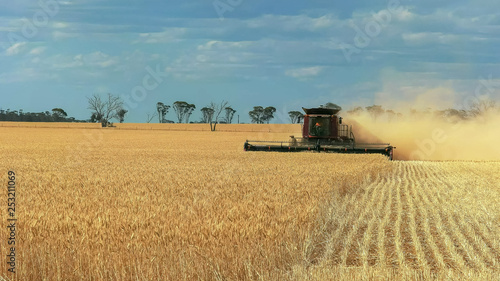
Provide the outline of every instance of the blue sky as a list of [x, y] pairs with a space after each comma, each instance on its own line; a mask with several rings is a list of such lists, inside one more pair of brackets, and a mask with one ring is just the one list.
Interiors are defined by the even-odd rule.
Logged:
[[[0, 108], [38, 112], [60, 107], [78, 119], [89, 119], [86, 96], [111, 93], [129, 100], [127, 122], [145, 122], [148, 113], [152, 114], [158, 101], [170, 104], [178, 100], [194, 103], [198, 108], [191, 118], [194, 122], [202, 118], [199, 109], [213, 101], [227, 100], [244, 122], [249, 122], [248, 112], [256, 105], [277, 107], [278, 111], [276, 122], [287, 122], [286, 112], [331, 102], [339, 104], [348, 109], [355, 105], [381, 104], [394, 110], [402, 102], [409, 102], [419, 107], [461, 106], [467, 97], [478, 93], [478, 87], [484, 86], [480, 93], [498, 100], [500, 95], [500, 2], [491, 0], [467, 1], [374, 1], [278, 0], [274, 1], [248, 0], [99, 1], [95, 0], [67, 1], [45, 0], [35, 1], [21, 0], [0, 3]], [[172, 109], [166, 119], [176, 120]]]

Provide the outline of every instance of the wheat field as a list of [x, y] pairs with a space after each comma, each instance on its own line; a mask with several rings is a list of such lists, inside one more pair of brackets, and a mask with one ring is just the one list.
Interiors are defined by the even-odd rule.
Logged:
[[[7, 172], [12, 169], [17, 174], [16, 211], [18, 222], [16, 275], [9, 273], [5, 262], [0, 263], [0, 276], [14, 280], [355, 280], [407, 280], [448, 279], [497, 280], [500, 273], [500, 162], [391, 162], [381, 155], [348, 155], [308, 153], [243, 152], [244, 139], [289, 139], [287, 129], [273, 131], [248, 125], [239, 132], [237, 126], [231, 127], [232, 132], [94, 129], [0, 127], [0, 181], [7, 184]], [[0, 251], [7, 252], [7, 230], [3, 226], [0, 230]], [[6, 203], [1, 212], [1, 224], [6, 224]], [[2, 189], [0, 197], [7, 199], [6, 189]]]

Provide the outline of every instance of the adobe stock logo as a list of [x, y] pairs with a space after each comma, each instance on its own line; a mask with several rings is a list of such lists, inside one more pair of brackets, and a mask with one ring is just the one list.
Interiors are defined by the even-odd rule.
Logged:
[[168, 73], [162, 71], [160, 65], [156, 65], [156, 70], [152, 69], [150, 66], [146, 66], [144, 70], [148, 73], [144, 75], [142, 80], [142, 84], [134, 87], [128, 95], [121, 95], [121, 97], [124, 101], [124, 109], [129, 110], [137, 108], [139, 102], [144, 101], [147, 97], [149, 93], [155, 90], [164, 82], [164, 78], [168, 77]]
[[224, 14], [228, 12], [232, 12], [239, 6], [243, 3], [243, 0], [216, 0], [213, 2], [213, 6], [220, 20], [224, 20]]
[[[443, 146], [449, 140], [453, 140], [452, 135], [462, 128], [464, 122], [458, 122], [456, 123], [444, 128], [436, 128], [431, 132], [431, 136], [422, 140], [416, 138], [415, 143], [418, 148], [410, 154], [410, 160], [427, 160], [431, 156], [438, 151], [438, 146]], [[489, 97], [495, 93], [500, 87], [500, 83], [498, 79], [493, 79], [491, 73], [488, 78], [479, 77], [474, 93], [474, 95], [465, 97], [460, 108], [463, 110], [468, 110], [472, 104], [480, 102], [482, 97]]]
[[14, 45], [22, 43], [26, 41], [35, 37], [38, 33], [40, 29], [48, 26], [50, 19], [54, 17], [59, 13], [60, 7], [58, 1], [54, 0], [49, 0], [47, 1], [41, 0], [37, 2], [40, 8], [34, 13], [31, 19], [26, 18], [22, 18], [23, 22], [20, 33], [14, 32], [10, 32], [7, 34], [8, 44], [4, 42], [2, 44], [2, 48], [6, 50]]
[[448, 139], [448, 135], [444, 130], [440, 128], [436, 128], [431, 132], [431, 137], [423, 140], [416, 140], [415, 143], [417, 145], [418, 149], [412, 152], [410, 156], [410, 160], [425, 160], [428, 156], [433, 155], [436, 151], [437, 146], [445, 143]]
[[404, 10], [399, 0], [389, 0], [387, 8], [376, 13], [372, 13], [372, 18], [368, 21], [366, 23], [363, 29], [356, 25], [352, 19], [349, 23], [350, 26], [356, 33], [353, 39], [354, 45], [343, 42], [339, 45], [342, 51], [346, 60], [350, 63], [352, 55], [361, 53], [362, 49], [366, 48], [371, 44], [373, 39], [380, 35], [382, 29], [390, 24], [394, 16], [403, 12]]

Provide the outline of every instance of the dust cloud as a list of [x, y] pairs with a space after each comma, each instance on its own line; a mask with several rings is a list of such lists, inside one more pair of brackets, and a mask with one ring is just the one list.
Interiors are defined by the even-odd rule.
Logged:
[[475, 117], [470, 117], [465, 120], [458, 118], [445, 118], [430, 111], [424, 112], [410, 113], [411, 104], [399, 107], [396, 111], [404, 114], [398, 116], [383, 114], [376, 117], [365, 111], [357, 114], [351, 114], [343, 113], [346, 124], [352, 125], [357, 143], [366, 142], [378, 142], [389, 143], [396, 147], [394, 155], [396, 160], [500, 160], [500, 111], [491, 111]]

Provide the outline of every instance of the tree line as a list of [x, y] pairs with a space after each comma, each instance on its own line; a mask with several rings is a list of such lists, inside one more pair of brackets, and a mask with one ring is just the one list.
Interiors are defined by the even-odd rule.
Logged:
[[[113, 126], [112, 120], [114, 119], [123, 123], [128, 112], [124, 107], [124, 103], [120, 97], [115, 95], [109, 94], [103, 97], [95, 93], [92, 97], [87, 97], [88, 107], [90, 111], [90, 118], [86, 120], [78, 120], [73, 117], [68, 117], [68, 114], [61, 108], [54, 108], [50, 113], [49, 111], [38, 113], [24, 113], [22, 109], [18, 111], [0, 110], [0, 121], [37, 122], [78, 122], [101, 123], [103, 127]], [[178, 123], [206, 123], [210, 124], [211, 130], [215, 131], [217, 124], [231, 124], [237, 111], [231, 107], [227, 101], [223, 101], [219, 103], [212, 102], [200, 109], [202, 118], [198, 121], [190, 121], [190, 118], [196, 108], [194, 104], [183, 101], [176, 101], [171, 105], [161, 102], [157, 102], [155, 112], [151, 114], [147, 114], [147, 123], [151, 122], [157, 117], [158, 123], [176, 123], [165, 118], [170, 109], [173, 109]], [[272, 106], [254, 106], [252, 110], [248, 112], [251, 122], [257, 124], [269, 124], [271, 120], [275, 118], [276, 108]], [[290, 123], [300, 123], [304, 115], [298, 111], [289, 111]], [[338, 107], [337, 105], [327, 102], [326, 107]]]
[[[466, 109], [462, 109], [450, 108], [442, 110], [435, 110], [431, 108], [428, 108], [424, 110], [410, 109], [409, 113], [409, 117], [416, 118], [420, 118], [425, 116], [429, 116], [455, 122], [469, 120], [485, 115], [490, 112], [495, 112], [500, 113], [500, 108], [494, 100], [482, 98], [484, 99], [479, 99], [470, 103]], [[372, 119], [376, 120], [384, 117], [389, 121], [396, 120], [402, 118], [404, 115], [391, 109], [384, 109], [382, 105], [372, 105], [363, 108], [359, 106], [346, 111], [349, 115], [354, 116], [366, 113], [370, 115]]]
[[[90, 119], [84, 120], [78, 120], [69, 116], [62, 108], [54, 108], [50, 111], [34, 113], [21, 110], [0, 109], [0, 121], [35, 122], [82, 122], [101, 123], [103, 127], [113, 126], [112, 120], [116, 118], [120, 123], [124, 122], [127, 112], [120, 97], [110, 94], [104, 97], [96, 94], [88, 98], [88, 107], [91, 111]], [[205, 123], [210, 124], [211, 130], [215, 131], [217, 124], [223, 123], [231, 124], [237, 111], [231, 107], [227, 101], [217, 103], [213, 102], [201, 108], [201, 119], [197, 121], [189, 121], [196, 108], [194, 104], [183, 101], [176, 101], [171, 105], [161, 102], [157, 102], [155, 111], [147, 116], [147, 123], [151, 123], [156, 116], [159, 123], [176, 123], [171, 120], [167, 120], [166, 115], [172, 108], [178, 123]], [[490, 111], [500, 111], [500, 107], [494, 101], [487, 99], [481, 99], [470, 104], [468, 109], [457, 109], [451, 108], [444, 110], [434, 110], [430, 109], [423, 111], [411, 110], [410, 115], [416, 117], [430, 114], [450, 120], [465, 120], [474, 118]], [[389, 120], [401, 118], [403, 114], [390, 109], [385, 109], [380, 105], [372, 105], [365, 107], [355, 107], [345, 112], [352, 116], [367, 113], [375, 120], [384, 116]], [[252, 110], [248, 112], [251, 122], [257, 124], [269, 124], [277, 110], [272, 106], [254, 106]], [[288, 112], [290, 123], [301, 123], [305, 115], [300, 111], [293, 110]], [[343, 110], [339, 105], [329, 102], [321, 107]]]
[[[183, 101], [175, 101], [172, 106], [168, 105], [162, 102], [157, 102], [157, 113], [159, 123], [174, 123], [173, 121], [164, 119], [170, 108], [174, 110], [178, 123], [209, 123], [214, 131], [217, 123], [232, 124], [236, 110], [229, 106], [227, 101], [223, 101], [219, 104], [212, 102], [208, 105], [200, 109], [201, 113], [201, 120], [197, 122], [189, 122], [190, 117], [196, 108], [196, 105]], [[265, 107], [259, 106], [255, 106], [252, 111], [249, 112], [249, 117], [251, 118], [251, 122], [259, 124], [269, 123], [274, 117], [274, 113], [276, 112], [276, 108], [271, 106]], [[151, 115], [148, 114], [148, 124], [152, 119]]]
[[[179, 123], [190, 123], [189, 119], [196, 107], [195, 105], [184, 101], [177, 101], [173, 103], [172, 107], [162, 102], [157, 102], [157, 111], [154, 115], [148, 114], [147, 122], [150, 123], [155, 116], [158, 116], [159, 123], [174, 123], [174, 121], [166, 120], [165, 117], [171, 107], [174, 109], [178, 122]], [[202, 116], [200, 121], [195, 123], [209, 123], [214, 126], [218, 123], [224, 123], [231, 124], [236, 110], [229, 106], [227, 101], [223, 101], [219, 104], [213, 103], [202, 108], [201, 109]], [[251, 122], [257, 124], [268, 124], [275, 116], [276, 108], [272, 106], [262, 107], [264, 106], [254, 106], [252, 110], [248, 112]], [[288, 113], [291, 123], [299, 123], [303, 120], [304, 114], [299, 111], [289, 111]], [[328, 102], [324, 105], [321, 105], [321, 107], [336, 109], [341, 111], [341, 107], [333, 103]], [[225, 116], [220, 116], [222, 112]]]
[[22, 109], [18, 110], [0, 109], [0, 121], [25, 122], [88, 122], [85, 120], [78, 120], [73, 117], [68, 117], [68, 115], [63, 109], [59, 108], [54, 108], [50, 111], [40, 112], [26, 112]]
[[[212, 102], [208, 105], [200, 109], [201, 113], [201, 120], [197, 122], [190, 122], [189, 120], [196, 107], [195, 105], [184, 101], [175, 101], [172, 106], [168, 105], [162, 102], [157, 102], [157, 112], [154, 114], [158, 116], [159, 123], [174, 123], [174, 121], [168, 120], [165, 117], [171, 107], [174, 110], [178, 123], [210, 123], [214, 128], [217, 123], [231, 124], [237, 111], [230, 106], [229, 106], [227, 101], [223, 101], [219, 104]], [[248, 113], [253, 123], [262, 124], [267, 123], [274, 118], [274, 114], [277, 109], [271, 106], [268, 107], [256, 106]], [[152, 121], [152, 115], [148, 114], [148, 123]]]
[[[220, 123], [231, 123], [233, 118], [236, 111], [230, 106], [229, 106], [227, 101], [222, 101], [221, 104], [212, 103], [200, 109], [202, 115], [201, 120], [197, 123], [208, 123], [216, 121]], [[159, 123], [171, 123], [174, 121], [168, 120], [167, 121], [165, 117], [171, 107], [173, 109], [177, 118], [178, 123], [190, 123], [189, 118], [196, 108], [196, 106], [187, 102], [183, 101], [175, 101], [172, 106], [166, 104], [162, 102], [158, 102], [156, 107]], [[221, 117], [220, 115], [224, 110], [225, 116]], [[152, 119], [148, 116], [148, 124]]]

